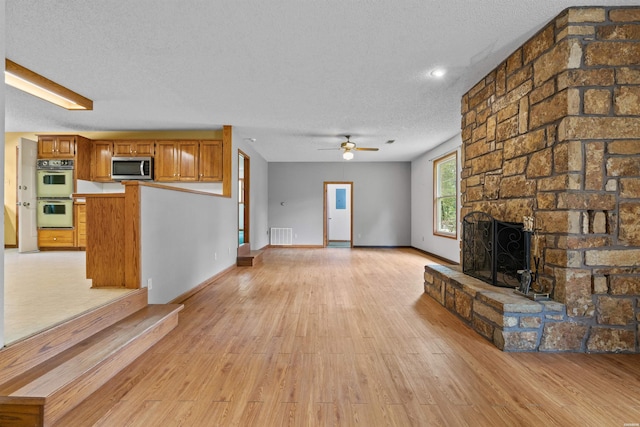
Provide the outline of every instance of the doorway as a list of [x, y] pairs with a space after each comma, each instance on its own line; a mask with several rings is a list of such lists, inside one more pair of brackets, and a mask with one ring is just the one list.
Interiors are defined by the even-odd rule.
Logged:
[[18, 159], [17, 166], [17, 205], [16, 218], [17, 230], [16, 241], [19, 253], [28, 252], [33, 252], [38, 250], [36, 217], [36, 174], [37, 142], [22, 137], [19, 142], [17, 155]]
[[250, 158], [242, 151], [238, 149], [238, 256], [246, 254], [250, 251], [250, 167]]
[[338, 247], [349, 248], [353, 247], [353, 212], [352, 208], [353, 202], [353, 182], [324, 182], [324, 247]]

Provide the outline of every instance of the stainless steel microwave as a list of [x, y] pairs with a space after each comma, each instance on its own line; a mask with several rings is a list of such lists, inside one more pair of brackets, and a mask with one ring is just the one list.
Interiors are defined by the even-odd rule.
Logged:
[[117, 181], [126, 180], [153, 180], [153, 158], [149, 157], [112, 157], [111, 169], [112, 179]]

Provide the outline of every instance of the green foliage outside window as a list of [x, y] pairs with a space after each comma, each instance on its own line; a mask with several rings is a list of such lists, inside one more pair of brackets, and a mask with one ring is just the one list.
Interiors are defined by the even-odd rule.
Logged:
[[435, 174], [435, 204], [436, 222], [435, 233], [456, 236], [457, 232], [457, 154], [453, 153], [434, 162]]

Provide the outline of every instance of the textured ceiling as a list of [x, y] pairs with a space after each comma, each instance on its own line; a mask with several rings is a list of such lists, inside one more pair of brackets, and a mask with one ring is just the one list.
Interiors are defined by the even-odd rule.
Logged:
[[[317, 149], [338, 146], [346, 133], [360, 146], [380, 147], [380, 152], [357, 152], [355, 161], [409, 161], [460, 132], [460, 97], [535, 32], [568, 6], [637, 4], [637, 1], [499, 0], [275, 0], [115, 0], [85, 1], [6, 0], [6, 57], [94, 100], [94, 111], [67, 111], [7, 86], [6, 95], [6, 132], [180, 129], [210, 129], [232, 124], [240, 138], [255, 138], [251, 145], [269, 161], [341, 161], [340, 151]], [[447, 68], [447, 75], [439, 80], [428, 75], [435, 67]]]

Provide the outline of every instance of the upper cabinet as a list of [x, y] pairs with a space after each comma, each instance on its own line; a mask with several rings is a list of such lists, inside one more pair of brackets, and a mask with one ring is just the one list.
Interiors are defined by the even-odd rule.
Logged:
[[74, 158], [76, 151], [76, 136], [59, 136], [51, 135], [53, 136], [46, 135], [48, 136], [38, 136], [38, 158]]
[[223, 177], [222, 172], [223, 157], [222, 142], [221, 140], [205, 140], [200, 142], [199, 159], [200, 159], [199, 178], [200, 181], [211, 182], [217, 182], [222, 181]]
[[111, 162], [113, 154], [113, 141], [105, 140], [94, 140], [93, 143], [92, 156], [91, 179], [92, 181], [105, 182], [112, 181], [111, 170]]
[[113, 156], [154, 156], [154, 140], [119, 140], [114, 142], [113, 151]]
[[74, 159], [74, 179], [91, 180], [91, 153], [92, 149], [90, 140], [84, 137], [77, 135], [38, 135], [38, 158], [44, 159], [61, 158]]
[[38, 158], [68, 158], [75, 159], [75, 178], [100, 182], [112, 182], [112, 157], [125, 157], [148, 156], [154, 158], [154, 180], [161, 182], [223, 182], [223, 149], [224, 145], [222, 140], [92, 140], [76, 135], [44, 135], [38, 137]]
[[176, 181], [198, 181], [199, 151], [199, 141], [182, 141], [167, 140], [163, 141], [157, 141], [156, 145], [155, 166], [155, 180], [167, 182]]

